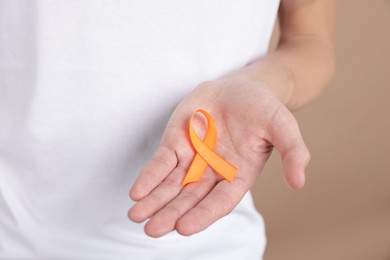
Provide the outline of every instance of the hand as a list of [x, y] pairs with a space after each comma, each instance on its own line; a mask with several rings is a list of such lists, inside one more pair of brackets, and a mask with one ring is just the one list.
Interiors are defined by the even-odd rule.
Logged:
[[[287, 184], [294, 189], [300, 189], [304, 184], [304, 171], [309, 161], [309, 153], [303, 141], [295, 118], [289, 111], [272, 93], [265, 83], [255, 83], [241, 79], [237, 80], [219, 80], [206, 82], [197, 87], [191, 94], [182, 101], [171, 116], [161, 140], [160, 146], [153, 157], [143, 170], [135, 182], [130, 192], [130, 197], [137, 202], [128, 212], [129, 218], [136, 222], [142, 222], [149, 219], [145, 226], [145, 233], [152, 237], [160, 237], [176, 229], [181, 235], [191, 235], [205, 229], [214, 222], [231, 212], [251, 187], [261, 172], [274, 147], [278, 150], [282, 158], [284, 177]], [[190, 142], [188, 134], [188, 123], [194, 111], [200, 108], [206, 110], [214, 117], [217, 127], [217, 143], [214, 150], [223, 158], [238, 168], [236, 177], [231, 184], [208, 167], [200, 181], [182, 187], [181, 183], [195, 154]], [[206, 132], [207, 126], [199, 115], [194, 126], [195, 130], [200, 137]]]

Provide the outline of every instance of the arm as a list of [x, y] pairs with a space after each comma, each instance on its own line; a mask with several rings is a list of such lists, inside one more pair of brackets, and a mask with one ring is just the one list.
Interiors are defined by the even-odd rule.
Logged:
[[[332, 24], [333, 16], [333, 0], [284, 0], [280, 8], [282, 36], [277, 50], [241, 69], [219, 79], [205, 82], [196, 87], [178, 106], [173, 113], [162, 136], [160, 146], [153, 157], [139, 175], [130, 192], [130, 197], [137, 202], [129, 211], [129, 218], [137, 223], [149, 219], [145, 226], [145, 232], [151, 237], [160, 237], [175, 229], [182, 235], [191, 235], [205, 229], [214, 222], [231, 212], [252, 186], [261, 172], [275, 146], [282, 159], [284, 178], [287, 185], [295, 189], [301, 188], [305, 181], [305, 170], [311, 156], [304, 143], [297, 123], [290, 110], [299, 108], [311, 101], [320, 94], [333, 70]], [[200, 108], [207, 110], [214, 118], [218, 127], [218, 138], [215, 150], [218, 154], [238, 168], [237, 175], [231, 184], [208, 168], [200, 181], [182, 187], [181, 183], [194, 157], [195, 153], [188, 139], [188, 121], [195, 110]], [[205, 132], [204, 125], [198, 123], [197, 128], [200, 132]]]
[[226, 78], [235, 77], [241, 77], [259, 82], [266, 82], [278, 99], [291, 110], [295, 110], [300, 108], [312, 101], [321, 94], [333, 73], [335, 64], [335, 54], [333, 42], [334, 28], [335, 4], [335, 0], [282, 0], [279, 11], [281, 35], [277, 49], [266, 56], [256, 60], [246, 67], [227, 76]]

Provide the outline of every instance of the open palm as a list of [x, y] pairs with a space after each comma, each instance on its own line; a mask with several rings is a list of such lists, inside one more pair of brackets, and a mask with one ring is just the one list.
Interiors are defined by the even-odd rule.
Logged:
[[[160, 146], [151, 160], [144, 168], [134, 184], [130, 192], [131, 198], [137, 202], [129, 211], [129, 218], [136, 222], [142, 222], [149, 219], [145, 226], [145, 232], [151, 237], [160, 237], [176, 229], [181, 235], [190, 235], [202, 231], [214, 222], [232, 211], [251, 187], [262, 170], [274, 147], [278, 150], [282, 158], [285, 182], [292, 188], [301, 188], [304, 184], [304, 171], [309, 159], [309, 153], [302, 139], [298, 126], [294, 117], [284, 105], [280, 103], [268, 88], [266, 84], [253, 83], [239, 80], [217, 80], [203, 83], [182, 101], [171, 116], [161, 140]], [[195, 154], [188, 136], [188, 127], [189, 121], [194, 111], [201, 108], [209, 112], [215, 120], [217, 127], [217, 143], [214, 151], [223, 158], [238, 168], [236, 177], [232, 183], [228, 182], [208, 167], [200, 181], [183, 186], [181, 184]], [[195, 118], [194, 128], [201, 137], [207, 130], [207, 125], [200, 115]]]

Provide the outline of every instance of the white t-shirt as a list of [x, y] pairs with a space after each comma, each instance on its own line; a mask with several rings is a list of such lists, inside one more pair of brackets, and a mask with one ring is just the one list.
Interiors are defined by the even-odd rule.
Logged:
[[261, 217], [255, 209], [249, 192], [231, 214], [221, 219], [201, 233], [188, 237], [173, 232], [162, 238], [152, 239], [144, 234], [143, 225], [131, 222], [127, 217], [127, 211], [132, 205], [128, 192], [135, 178], [154, 152], [170, 115], [180, 100], [202, 81], [214, 79], [243, 66], [254, 59], [266, 53], [279, 2], [273, 0], [8, 0], [0, 0], [0, 259], [205, 259], [260, 259], [265, 245], [264, 225]]

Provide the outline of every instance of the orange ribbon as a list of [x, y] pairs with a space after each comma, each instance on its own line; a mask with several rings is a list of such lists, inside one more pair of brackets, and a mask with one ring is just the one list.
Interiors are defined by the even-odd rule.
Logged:
[[[199, 109], [194, 112], [191, 118], [189, 126], [189, 130], [190, 138], [192, 144], [197, 153], [196, 154], [182, 183], [183, 187], [184, 186], [189, 183], [198, 181], [202, 176], [208, 165], [216, 172], [230, 182], [232, 182], [236, 174], [237, 168], [232, 165], [217, 154], [213, 150], [216, 144], [217, 137], [217, 133], [216, 124], [213, 118], [205, 110]], [[197, 112], [201, 113], [207, 118], [208, 124], [208, 128], [205, 137], [203, 141], [198, 137], [194, 130], [192, 126], [192, 121], [194, 117]]]

